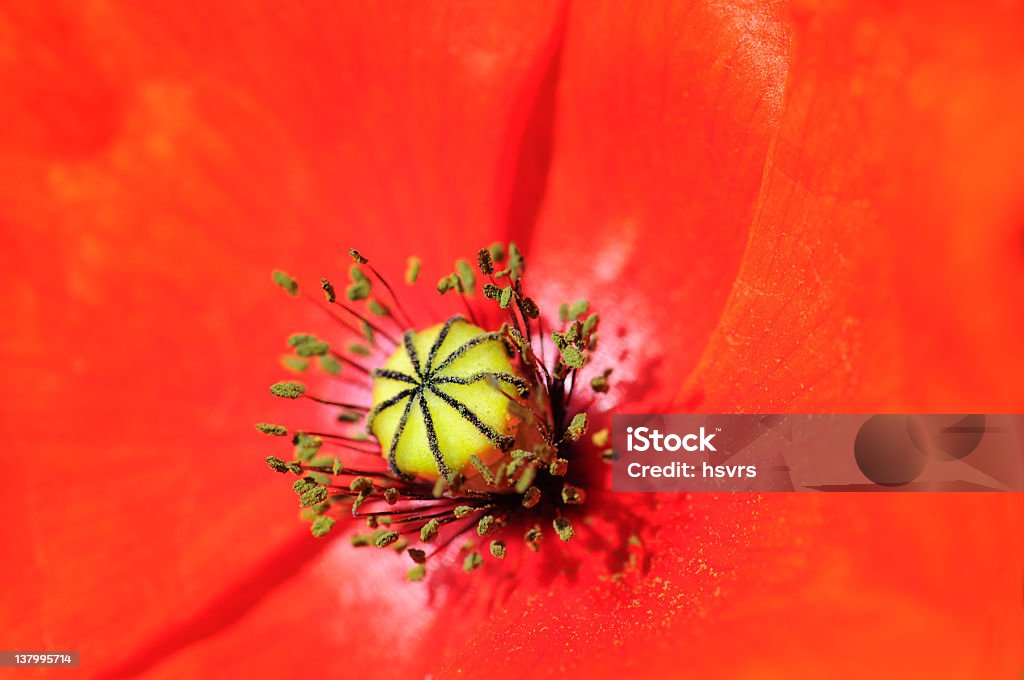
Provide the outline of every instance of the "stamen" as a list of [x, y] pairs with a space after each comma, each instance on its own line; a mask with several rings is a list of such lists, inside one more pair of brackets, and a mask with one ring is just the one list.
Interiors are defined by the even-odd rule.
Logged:
[[[586, 491], [569, 472], [569, 462], [579, 454], [574, 445], [586, 434], [589, 419], [578, 403], [572, 408], [580, 371], [589, 361], [596, 345], [599, 318], [583, 298], [559, 307], [560, 328], [548, 336], [540, 309], [524, 288], [525, 261], [516, 244], [495, 244], [476, 252], [476, 270], [464, 259], [455, 260], [454, 271], [439, 281], [439, 292], [457, 291], [467, 312], [417, 332], [395, 291], [362, 254], [354, 250], [344, 300], [326, 277], [319, 281], [325, 297], [318, 302], [303, 292], [292, 277], [276, 271], [272, 279], [291, 296], [300, 296], [319, 306], [348, 334], [330, 342], [304, 332], [287, 338], [292, 353], [282, 359], [290, 369], [305, 371], [314, 358], [325, 375], [340, 376], [343, 367], [354, 369], [339, 380], [348, 386], [372, 390], [372, 403], [365, 405], [336, 401], [308, 392], [304, 383], [292, 380], [276, 383], [270, 388], [273, 395], [292, 400], [301, 398], [340, 409], [338, 423], [363, 424], [366, 433], [294, 431], [294, 461], [270, 456], [265, 461], [274, 472], [295, 475], [293, 487], [313, 536], [326, 536], [347, 513], [375, 531], [351, 537], [353, 546], [375, 546], [409, 554], [414, 564], [406, 576], [413, 582], [425, 578], [427, 558], [456, 549], [464, 551], [463, 568], [469, 573], [483, 566], [486, 553], [502, 561], [508, 552], [501, 534], [526, 512], [537, 520], [523, 537], [529, 549], [538, 552], [543, 537], [541, 521], [548, 521], [563, 542], [576, 535], [570, 518], [586, 500]], [[478, 268], [484, 294], [477, 304], [493, 305], [505, 321], [497, 331], [481, 329], [476, 309], [469, 300], [478, 283]], [[608, 391], [608, 369], [589, 380], [590, 396]], [[271, 437], [287, 437], [290, 428], [272, 423], [258, 423], [257, 430]], [[591, 438], [605, 459], [611, 455], [606, 429]], [[418, 258], [409, 258], [404, 280], [415, 284], [421, 268]], [[395, 347], [386, 362], [379, 363], [378, 337]], [[401, 330], [401, 336], [382, 329], [375, 317], [386, 317]], [[350, 453], [376, 458], [376, 462], [350, 466]], [[378, 283], [391, 296], [385, 307], [372, 287]], [[430, 554], [408, 544], [416, 539], [434, 546]], [[550, 341], [558, 350], [549, 365], [546, 346]], [[477, 549], [477, 537], [489, 537], [487, 551]], [[337, 456], [323, 454], [324, 445], [343, 452]], [[458, 549], [453, 546], [476, 533], [475, 539]], [[364, 299], [367, 310], [350, 304]], [[347, 318], [333, 311], [336, 304]]]

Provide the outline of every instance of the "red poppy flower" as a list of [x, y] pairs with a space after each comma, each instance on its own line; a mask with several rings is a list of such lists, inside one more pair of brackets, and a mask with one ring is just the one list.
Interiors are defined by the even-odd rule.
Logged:
[[431, 277], [493, 240], [514, 238], [528, 256], [531, 286], [544, 303], [586, 295], [604, 315], [603, 353], [616, 364], [616, 386], [600, 409], [739, 411], [1021, 411], [1024, 370], [1024, 250], [1021, 237], [1024, 61], [1019, 9], [1010, 6], [738, 3], [532, 6], [500, 2], [484, 9], [454, 3], [363, 6], [22, 4], [0, 10], [5, 49], [0, 52], [0, 201], [6, 277], [2, 348], [5, 552], [0, 587], [4, 648], [79, 649], [83, 667], [98, 676], [339, 677], [774, 676], [1009, 676], [1024, 667], [1024, 618], [1020, 598], [1024, 513], [1019, 495], [652, 496], [635, 502], [645, 524], [637, 567], [616, 580], [604, 550], [570, 568], [549, 550], [517, 572], [478, 572], [428, 584], [404, 582], [405, 560], [312, 537], [290, 510], [294, 500], [262, 463], [266, 445], [251, 423], [295, 416], [267, 394], [283, 334], [323, 323], [315, 309], [286, 304], [266, 282], [278, 265], [307, 281], [345, 266], [344, 248], [355, 245], [396, 276], [407, 254], [420, 254]]

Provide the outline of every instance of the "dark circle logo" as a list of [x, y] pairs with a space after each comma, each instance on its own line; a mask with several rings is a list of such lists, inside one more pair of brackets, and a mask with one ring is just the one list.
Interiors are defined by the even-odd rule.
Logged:
[[854, 455], [859, 468], [868, 479], [881, 486], [901, 486], [913, 481], [923, 472], [930, 456], [942, 460], [956, 460], [965, 457], [977, 448], [985, 432], [985, 415], [892, 415], [884, 414], [872, 416], [861, 426], [854, 443]]

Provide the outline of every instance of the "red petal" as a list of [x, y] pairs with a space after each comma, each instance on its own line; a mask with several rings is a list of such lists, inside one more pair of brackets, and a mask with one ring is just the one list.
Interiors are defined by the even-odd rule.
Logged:
[[[0, 573], [7, 645], [29, 649], [46, 643], [77, 649], [92, 670], [123, 659], [142, 665], [232, 624], [319, 546], [296, 520], [284, 480], [268, 472], [259, 456], [281, 451], [251, 427], [258, 420], [294, 422], [296, 411], [266, 393], [283, 372], [274, 365], [288, 331], [327, 330], [317, 310], [290, 303], [269, 281], [270, 269], [280, 265], [316, 288], [318, 275], [334, 272], [343, 286], [348, 244], [359, 247], [386, 271], [412, 251], [427, 259], [424, 277], [435, 277], [471, 246], [495, 239], [498, 197], [508, 194], [504, 145], [509, 130], [522, 128], [519, 100], [550, 40], [555, 10], [522, 10], [516, 2], [482, 11], [445, 6], [415, 7], [401, 17], [385, 8], [342, 12], [332, 3], [317, 12], [305, 5], [271, 13], [242, 4], [229, 10], [168, 3], [165, 8], [70, 5], [62, 10], [23, 6], [3, 10], [9, 44], [0, 68], [4, 84], [0, 200], [6, 246], [0, 251], [11, 288], [4, 317], [16, 334], [4, 333], [2, 370], [9, 388], [2, 404], [6, 467], [0, 501], [15, 541]], [[289, 548], [289, 557], [266, 561]]]
[[939, 12], [841, 6], [807, 9], [801, 17], [781, 127], [768, 164], [747, 252], [726, 309], [697, 371], [681, 399], [691, 408], [710, 411], [896, 410], [952, 412], [1020, 410], [1024, 405], [1024, 351], [1024, 246], [1022, 239], [1024, 123], [1017, 112], [1024, 103], [1024, 46], [1018, 38], [1019, 10], [965, 7]]
[[529, 284], [553, 304], [586, 295], [602, 315], [602, 354], [608, 366], [616, 366], [615, 383], [638, 383], [632, 393], [614, 392], [612, 402], [643, 401], [650, 408], [666, 407], [676, 388], [692, 368], [720, 314], [743, 254], [770, 141], [776, 130], [786, 72], [787, 38], [781, 7], [643, 3], [576, 8], [568, 23], [559, 81], [555, 125], [557, 137], [546, 203], [529, 245]]

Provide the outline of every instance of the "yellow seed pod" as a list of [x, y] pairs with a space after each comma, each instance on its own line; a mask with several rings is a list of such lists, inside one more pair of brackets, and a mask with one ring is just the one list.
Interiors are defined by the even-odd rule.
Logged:
[[461, 472], [472, 475], [474, 455], [485, 464], [495, 463], [513, 445], [520, 420], [516, 415], [515, 402], [528, 386], [517, 370], [500, 335], [487, 332], [458, 316], [417, 333], [407, 332], [402, 343], [373, 377], [373, 405], [369, 420], [370, 431], [377, 439], [393, 473], [434, 480]]

